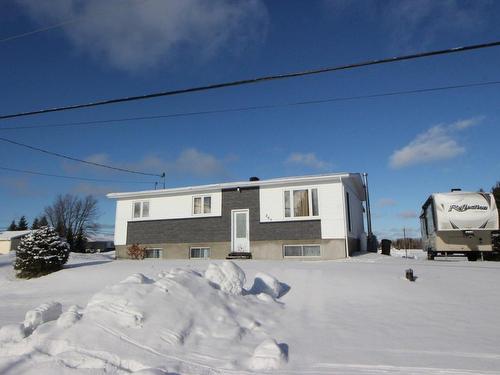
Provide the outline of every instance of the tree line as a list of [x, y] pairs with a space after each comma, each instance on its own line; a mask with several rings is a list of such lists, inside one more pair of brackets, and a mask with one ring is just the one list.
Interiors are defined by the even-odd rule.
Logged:
[[57, 196], [52, 204], [44, 208], [43, 213], [34, 219], [30, 229], [26, 218], [23, 214], [17, 223], [14, 219], [7, 230], [11, 231], [33, 229], [38, 229], [48, 226], [53, 227], [55, 231], [61, 238], [65, 238], [72, 252], [86, 252], [87, 242], [87, 237], [96, 232], [99, 228], [97, 221], [99, 214], [97, 203], [97, 199], [91, 195], [84, 197], [80, 197], [70, 194], [66, 194]]

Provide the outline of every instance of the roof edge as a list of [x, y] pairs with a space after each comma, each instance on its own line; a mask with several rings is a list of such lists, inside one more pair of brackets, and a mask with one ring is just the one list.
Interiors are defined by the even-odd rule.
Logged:
[[268, 186], [278, 185], [287, 183], [300, 182], [308, 183], [309, 182], [318, 182], [349, 177], [354, 177], [359, 175], [359, 173], [334, 173], [330, 174], [326, 174], [286, 177], [255, 181], [242, 181], [203, 185], [191, 186], [175, 188], [130, 192], [107, 193], [106, 197], [112, 199], [116, 199], [140, 197], [159, 196], [165, 196], [186, 193], [194, 193], [204, 191], [228, 189], [241, 187]]

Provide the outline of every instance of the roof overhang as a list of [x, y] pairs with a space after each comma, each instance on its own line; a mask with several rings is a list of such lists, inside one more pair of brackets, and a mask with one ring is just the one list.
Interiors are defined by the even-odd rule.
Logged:
[[326, 174], [280, 178], [255, 181], [243, 181], [204, 185], [165, 189], [130, 192], [124, 192], [110, 193], [106, 195], [110, 199], [128, 199], [150, 197], [170, 196], [191, 193], [195, 193], [217, 191], [228, 189], [255, 187], [276, 186], [294, 184], [309, 184], [325, 182], [340, 182], [342, 178], [352, 178], [361, 180], [359, 173], [336, 173], [334, 174]]

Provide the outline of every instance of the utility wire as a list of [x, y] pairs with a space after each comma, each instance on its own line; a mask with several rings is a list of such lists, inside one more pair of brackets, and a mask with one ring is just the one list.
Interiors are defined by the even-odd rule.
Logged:
[[0, 137], [0, 141], [6, 142], [12, 144], [40, 152], [58, 157], [74, 161], [104, 168], [130, 173], [164, 178], [164, 174], [156, 174], [143, 172], [122, 168], [107, 165], [76, 158], [58, 153], [36, 147], [19, 142], [2, 137]]
[[271, 109], [296, 106], [348, 101], [376, 98], [402, 95], [406, 95], [459, 89], [488, 86], [499, 85], [500, 81], [488, 81], [486, 82], [481, 82], [417, 89], [369, 94], [365, 95], [327, 98], [321, 99], [264, 105], [259, 105], [220, 109], [190, 112], [183, 112], [159, 115], [132, 117], [86, 121], [40, 125], [13, 126], [9, 127], [0, 127], [0, 131], [44, 128], [75, 127], [87, 125], [111, 125], [124, 122], [184, 117], [236, 112], [254, 111], [264, 109]]
[[0, 39], [0, 43], [2, 43], [10, 41], [35, 34], [43, 32], [62, 27], [80, 20], [80, 18], [75, 18], [73, 19], [67, 20], [62, 22], [45, 27], [37, 29], [23, 33], [6, 37], [2, 39]]
[[34, 171], [20, 169], [4, 167], [0, 166], [0, 170], [3, 170], [13, 172], [44, 176], [60, 178], [78, 180], [94, 182], [106, 182], [113, 183], [136, 184], [154, 184], [154, 182], [148, 181], [127, 181], [117, 180], [99, 179], [80, 177], [77, 176], [61, 175], [45, 173]]
[[151, 93], [143, 95], [116, 98], [103, 100], [87, 103], [64, 106], [10, 114], [1, 115], [0, 120], [43, 114], [45, 113], [58, 112], [93, 107], [126, 102], [150, 99], [159, 97], [170, 96], [237, 86], [291, 78], [318, 74], [336, 71], [358, 68], [366, 66], [377, 65], [440, 55], [450, 54], [468, 51], [500, 46], [500, 41], [493, 41], [495, 42], [484, 43], [431, 51], [380, 59], [372, 60], [344, 65], [321, 68], [273, 75], [263, 76], [255, 78], [219, 83], [202, 86], [173, 90]]

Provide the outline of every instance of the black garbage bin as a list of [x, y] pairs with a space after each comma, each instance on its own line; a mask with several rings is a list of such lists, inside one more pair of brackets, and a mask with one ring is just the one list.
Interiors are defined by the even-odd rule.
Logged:
[[381, 242], [381, 246], [382, 254], [385, 255], [390, 255], [390, 253], [392, 241], [387, 239], [382, 239]]

